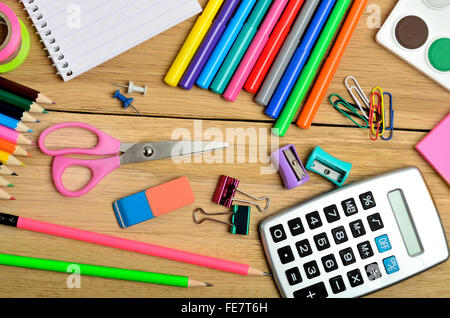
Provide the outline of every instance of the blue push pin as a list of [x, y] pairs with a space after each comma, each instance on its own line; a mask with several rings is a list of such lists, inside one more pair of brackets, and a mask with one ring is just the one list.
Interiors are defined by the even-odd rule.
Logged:
[[120, 93], [120, 90], [117, 90], [114, 95], [113, 97], [119, 99], [123, 104], [123, 108], [127, 108], [131, 106], [137, 113], [141, 115], [141, 114], [132, 104], [134, 100], [133, 98], [128, 98]]

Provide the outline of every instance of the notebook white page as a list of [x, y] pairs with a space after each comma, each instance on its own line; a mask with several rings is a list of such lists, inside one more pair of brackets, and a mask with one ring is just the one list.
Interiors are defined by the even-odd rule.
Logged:
[[22, 0], [54, 64], [64, 81], [72, 79], [166, 30], [200, 12], [201, 8], [197, 0], [56, 0]]

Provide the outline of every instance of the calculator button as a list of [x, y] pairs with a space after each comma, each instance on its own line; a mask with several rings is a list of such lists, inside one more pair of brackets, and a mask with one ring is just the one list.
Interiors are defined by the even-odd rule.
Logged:
[[366, 233], [362, 220], [357, 220], [355, 221], [350, 223], [350, 227], [352, 234], [354, 238], [357, 238], [366, 234]]
[[282, 264], [286, 264], [290, 262], [294, 261], [294, 256], [290, 247], [291, 246], [288, 246], [278, 249], [278, 254], [280, 258]]
[[336, 260], [333, 254], [331, 254], [321, 258], [322, 262], [324, 268], [327, 273], [338, 269], [337, 261]]
[[343, 279], [342, 276], [338, 276], [330, 279], [329, 282], [332, 290], [334, 294], [337, 294], [342, 292], [346, 290], [345, 284]]
[[376, 241], [377, 248], [380, 253], [383, 253], [392, 249], [389, 239], [387, 235], [382, 235], [382, 236], [375, 238], [375, 243]]
[[301, 258], [308, 256], [312, 254], [312, 249], [308, 240], [306, 239], [296, 243], [296, 246], [300, 257], [303, 257]]
[[313, 299], [324, 298], [328, 297], [328, 294], [326, 290], [325, 284], [322, 282], [319, 283], [305, 288], [304, 288], [293, 293], [294, 297], [294, 298]]
[[318, 265], [316, 261], [312, 261], [304, 264], [304, 269], [307, 277], [310, 279], [320, 276], [320, 271]]
[[338, 221], [340, 218], [338, 210], [336, 205], [332, 205], [325, 208], [324, 207], [324, 212], [328, 223], [332, 223]]
[[347, 241], [348, 239], [347, 235], [343, 226], [342, 226], [332, 230], [332, 235], [336, 244], [338, 245], [343, 243]]
[[325, 233], [322, 233], [315, 236], [314, 235], [314, 240], [318, 251], [321, 251], [326, 249], [330, 247], [330, 243]]
[[301, 282], [302, 282], [302, 277], [301, 277], [299, 269], [296, 267], [291, 269], [290, 269], [285, 272], [286, 276], [288, 281], [291, 286], [295, 285]]
[[388, 275], [390, 275], [400, 270], [398, 263], [395, 256], [392, 256], [383, 260], [383, 264]]
[[322, 222], [319, 214], [316, 210], [315, 212], [312, 212], [306, 215], [306, 218], [309, 228], [312, 230], [322, 226]]
[[356, 260], [353, 252], [351, 248], [347, 248], [347, 249], [342, 250], [339, 252], [342, 262], [345, 265], [343, 266], [347, 266], [356, 262]]
[[342, 207], [346, 216], [350, 216], [355, 214], [358, 213], [358, 210], [354, 199], [352, 198], [346, 200], [341, 202]]
[[365, 242], [358, 244], [357, 246], [359, 253], [359, 254], [362, 259], [366, 259], [372, 257], [374, 254], [371, 245], [369, 241], [365, 241]]
[[283, 227], [284, 226], [280, 224], [270, 228], [270, 231], [273, 241], [276, 243], [280, 242], [286, 239], [287, 237]]
[[305, 232], [303, 225], [300, 218], [296, 218], [287, 222], [292, 236], [296, 236], [301, 234]]
[[382, 277], [382, 275], [379, 267], [377, 263], [376, 262], [365, 266], [365, 270], [369, 280], [372, 281], [373, 281]]
[[349, 272], [348, 271], [347, 276], [351, 287], [356, 287], [362, 285], [364, 282], [361, 272], [357, 269], [354, 270]]
[[370, 209], [375, 207], [376, 205], [372, 192], [369, 191], [359, 196], [363, 209], [366, 210]]
[[379, 213], [377, 213], [372, 215], [371, 215], [368, 217], [367, 218], [369, 225], [372, 231], [374, 232], [383, 228], [384, 226], [381, 217]]

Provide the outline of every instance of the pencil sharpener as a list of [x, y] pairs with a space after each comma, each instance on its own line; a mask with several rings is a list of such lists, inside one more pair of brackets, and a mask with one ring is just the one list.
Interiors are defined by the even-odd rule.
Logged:
[[294, 145], [288, 145], [272, 153], [271, 158], [272, 162], [278, 169], [280, 175], [283, 181], [285, 188], [289, 190], [300, 186], [310, 180], [310, 178], [299, 157]]

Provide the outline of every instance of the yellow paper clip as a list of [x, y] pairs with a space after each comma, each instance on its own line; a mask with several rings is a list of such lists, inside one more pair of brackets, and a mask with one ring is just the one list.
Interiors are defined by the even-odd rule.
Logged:
[[[373, 94], [377, 92], [378, 90], [379, 96], [379, 113], [381, 122], [380, 123], [379, 127], [378, 136], [383, 136], [385, 132], [386, 128], [385, 114], [384, 95], [384, 94], [383, 90], [379, 87], [375, 87], [372, 91], [372, 98], [374, 98]], [[372, 133], [375, 134], [375, 132], [372, 126]]]

